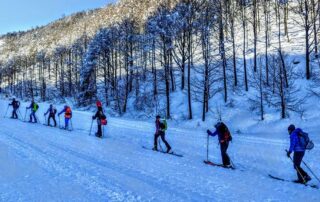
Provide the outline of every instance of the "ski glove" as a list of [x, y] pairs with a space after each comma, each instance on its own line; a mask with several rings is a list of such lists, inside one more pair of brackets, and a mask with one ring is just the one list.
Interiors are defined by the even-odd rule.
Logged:
[[208, 137], [210, 134], [211, 136], [211, 131], [209, 130], [207, 130]]
[[289, 151], [287, 151], [287, 157], [290, 158], [291, 152]]

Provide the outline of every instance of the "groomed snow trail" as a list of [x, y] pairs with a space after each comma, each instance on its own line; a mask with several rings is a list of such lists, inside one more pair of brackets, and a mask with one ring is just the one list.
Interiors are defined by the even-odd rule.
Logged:
[[[238, 170], [230, 170], [208, 166], [202, 163], [206, 156], [206, 136], [205, 131], [170, 127], [167, 137], [175, 152], [183, 154], [182, 158], [146, 150], [142, 146], [152, 147], [154, 129], [153, 120], [149, 122], [142, 122], [110, 117], [105, 139], [99, 139], [88, 135], [92, 113], [74, 111], [74, 118], [73, 123], [75, 130], [71, 132], [45, 126], [41, 124], [32, 124], [1, 117], [0, 124], [0, 201], [7, 201], [303, 201], [320, 201], [320, 191], [301, 185], [276, 181], [267, 177], [268, 173], [289, 179], [294, 179], [295, 175], [291, 162], [285, 156], [284, 150], [288, 143], [285, 139], [274, 139], [241, 135], [234, 135], [234, 141], [230, 146], [229, 153]], [[320, 148], [316, 148], [311, 152], [306, 154], [305, 161], [309, 163], [316, 173], [320, 173], [319, 162]], [[210, 159], [215, 162], [221, 162], [217, 139], [210, 138]], [[0, 115], [4, 114], [7, 102], [0, 101], [1, 108]], [[43, 114], [41, 110], [38, 115]]]

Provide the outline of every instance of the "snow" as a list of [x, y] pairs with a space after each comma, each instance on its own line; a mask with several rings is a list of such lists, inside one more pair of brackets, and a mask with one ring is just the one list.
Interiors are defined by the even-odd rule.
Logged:
[[1, 52], [5, 43], [3, 39], [0, 39], [0, 52]]
[[[234, 140], [229, 149], [229, 153], [237, 169], [233, 170], [209, 166], [202, 163], [206, 156], [206, 138], [205, 129], [201, 127], [187, 128], [169, 121], [169, 129], [166, 137], [176, 153], [183, 154], [183, 158], [172, 156], [143, 149], [142, 146], [152, 147], [154, 129], [153, 120], [147, 121], [141, 121], [110, 117], [104, 140], [88, 135], [90, 127], [92, 112], [73, 111], [73, 123], [75, 130], [71, 132], [45, 126], [41, 124], [31, 124], [2, 117], [7, 108], [8, 101], [1, 100], [0, 142], [0, 183], [0, 201], [7, 201], [300, 201], [304, 200], [313, 201], [319, 201], [320, 195], [319, 190], [287, 182], [282, 182], [270, 179], [267, 175], [271, 174], [288, 179], [296, 178], [291, 162], [285, 155], [284, 149], [288, 147], [288, 135], [283, 133], [286, 129], [280, 130], [280, 125], [274, 128], [274, 134], [263, 133], [264, 129], [269, 127], [267, 123], [255, 127], [252, 131], [262, 131], [255, 134], [239, 134], [233, 133]], [[320, 137], [313, 137], [316, 147], [305, 155], [305, 160], [315, 173], [320, 173], [320, 169], [318, 165], [320, 150], [318, 146]], [[210, 159], [215, 162], [221, 162], [218, 144], [216, 139], [210, 138]], [[47, 104], [41, 103], [38, 115], [41, 120], [40, 116], [45, 111]], [[23, 115], [26, 103], [23, 103], [20, 109]], [[315, 131], [317, 126], [310, 125]], [[316, 180], [312, 179], [311, 183], [316, 184]]]

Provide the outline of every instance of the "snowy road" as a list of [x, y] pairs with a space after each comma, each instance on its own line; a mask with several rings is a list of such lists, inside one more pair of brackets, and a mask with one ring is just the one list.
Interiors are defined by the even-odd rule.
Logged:
[[[183, 158], [153, 152], [141, 148], [142, 144], [151, 147], [153, 136], [153, 123], [111, 118], [107, 130], [107, 138], [99, 139], [88, 135], [91, 113], [81, 112], [74, 112], [74, 123], [75, 131], [69, 132], [44, 126], [40, 124], [30, 124], [14, 120], [1, 118], [0, 125], [0, 201], [7, 201], [303, 201], [320, 201], [320, 191], [300, 185], [271, 180], [267, 176], [268, 172], [288, 179], [295, 179], [295, 174], [290, 161], [285, 157], [284, 150], [287, 146], [287, 141], [280, 139], [272, 139], [249, 136], [240, 136], [234, 135], [234, 141], [231, 145], [229, 153], [238, 169], [232, 170], [207, 166], [202, 163], [206, 155], [206, 137], [203, 131], [170, 127], [167, 138], [176, 152], [183, 154]], [[305, 159], [316, 173], [320, 173], [319, 162], [320, 150], [316, 147]], [[219, 150], [216, 139], [210, 139], [210, 158], [216, 162], [220, 162]], [[4, 114], [6, 107], [1, 107], [0, 114]], [[0, 101], [0, 105], [4, 106], [5, 102]]]

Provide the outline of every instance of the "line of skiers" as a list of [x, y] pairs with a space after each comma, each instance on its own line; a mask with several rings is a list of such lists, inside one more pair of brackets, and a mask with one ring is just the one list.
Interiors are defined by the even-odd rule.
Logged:
[[[297, 178], [296, 182], [301, 183], [305, 183], [311, 180], [311, 177], [301, 167], [301, 163], [305, 154], [306, 149], [312, 149], [314, 144], [310, 141], [307, 133], [303, 132], [301, 128], [297, 128], [293, 125], [288, 126], [288, 131], [290, 138], [290, 146], [288, 151], [287, 149], [287, 157], [291, 159], [291, 153], [294, 153], [292, 161], [293, 161], [294, 169], [296, 170], [298, 179]], [[207, 135], [213, 137], [218, 135], [218, 140], [220, 145], [220, 149], [223, 166], [227, 168], [231, 168], [232, 166], [230, 158], [227, 152], [229, 145], [230, 141], [232, 141], [232, 137], [230, 131], [224, 122], [219, 122], [213, 126], [216, 128], [214, 132], [207, 130]], [[167, 142], [165, 137], [167, 128], [168, 128], [166, 120], [157, 115], [155, 122], [155, 127], [156, 131], [154, 135], [154, 143], [153, 150], [158, 151], [159, 137], [161, 138], [166, 147], [166, 152], [169, 153], [172, 149], [169, 143]], [[99, 100], [96, 103], [97, 110], [94, 116], [92, 116], [92, 121], [97, 120], [97, 128], [96, 137], [102, 137], [102, 126], [107, 124], [107, 118], [103, 111], [102, 104]], [[66, 105], [58, 114], [59, 117], [63, 112], [65, 119], [65, 124], [64, 129], [68, 129], [70, 120], [72, 119], [72, 111], [70, 107]], [[47, 125], [50, 126], [50, 120], [52, 119], [54, 123], [55, 128], [57, 124], [55, 117], [56, 117], [57, 109], [51, 104], [50, 106], [44, 115], [45, 116], [49, 114], [47, 121]], [[31, 109], [30, 118], [29, 122], [32, 122], [32, 117], [36, 123], [37, 121], [36, 113], [40, 106], [32, 100], [31, 105], [25, 109]], [[18, 115], [17, 112], [20, 106], [20, 102], [14, 99], [13, 99], [9, 106], [12, 106], [13, 109], [11, 118], [18, 119]]]
[[[51, 103], [49, 107], [47, 110], [44, 114], [45, 117], [49, 114], [48, 118], [46, 118], [47, 124], [44, 125], [51, 126], [51, 119], [53, 122], [53, 127], [57, 127], [56, 114], [59, 118], [59, 127], [60, 125], [60, 115], [64, 114], [64, 127], [60, 127], [63, 129], [68, 130], [72, 130], [72, 111], [70, 106], [66, 105], [64, 107], [61, 111], [57, 114], [57, 110]], [[102, 133], [102, 126], [107, 125], [107, 118], [103, 111], [102, 104], [99, 100], [96, 104], [97, 106], [97, 111], [93, 117], [92, 116], [92, 120], [97, 120], [97, 129], [96, 136], [101, 138], [103, 134]], [[31, 111], [29, 116], [30, 116], [29, 122], [32, 123], [38, 123], [38, 119], [36, 115], [37, 112], [39, 108], [39, 106], [33, 99], [30, 104], [26, 109], [26, 113], [24, 118], [24, 122], [26, 119], [27, 111], [29, 110]], [[18, 113], [20, 106], [20, 102], [13, 98], [11, 103], [9, 103], [8, 107], [12, 106], [13, 110], [12, 111], [12, 115], [10, 118], [14, 119], [18, 119]]]

